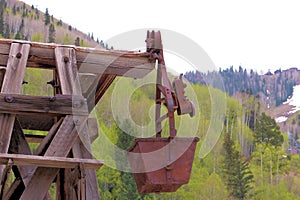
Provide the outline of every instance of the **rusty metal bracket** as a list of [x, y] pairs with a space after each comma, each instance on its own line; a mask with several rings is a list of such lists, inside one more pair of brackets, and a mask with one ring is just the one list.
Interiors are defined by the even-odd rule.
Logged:
[[[176, 138], [175, 119], [174, 113], [176, 110], [179, 115], [187, 114], [189, 113], [191, 117], [194, 116], [195, 110], [194, 104], [190, 101], [184, 96], [184, 91], [185, 85], [182, 81], [182, 75], [171, 84], [167, 74], [163, 52], [163, 48], [160, 31], [157, 32], [153, 31], [152, 32], [148, 31], [146, 40], [147, 50], [149, 54], [148, 58], [150, 62], [157, 64], [156, 92], [156, 109], [155, 113], [156, 129], [156, 137], [161, 137], [161, 132], [162, 130], [161, 123], [164, 119], [169, 118], [169, 126], [170, 138]], [[161, 107], [162, 103], [166, 107], [168, 111], [167, 116], [161, 117]]]

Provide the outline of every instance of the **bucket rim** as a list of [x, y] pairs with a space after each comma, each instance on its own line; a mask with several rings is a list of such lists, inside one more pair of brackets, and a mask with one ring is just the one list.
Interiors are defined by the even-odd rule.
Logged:
[[196, 142], [196, 143], [200, 141], [199, 137], [180, 137], [170, 138], [172, 137], [166, 138], [160, 138], [154, 137], [156, 138], [135, 138], [134, 144], [129, 148], [126, 150], [129, 152], [133, 151], [140, 141], [141, 142], [156, 142], [158, 141], [169, 142], [173, 140], [179, 141], [194, 140], [191, 142]]

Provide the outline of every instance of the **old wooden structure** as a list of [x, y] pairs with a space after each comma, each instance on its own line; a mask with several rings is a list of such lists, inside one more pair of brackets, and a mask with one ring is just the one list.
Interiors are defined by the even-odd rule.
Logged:
[[[17, 199], [30, 200], [50, 199], [48, 191], [52, 183], [56, 183], [56, 199], [100, 199], [98, 190], [95, 170], [104, 163], [98, 160], [94, 160], [90, 152], [90, 146], [97, 135], [97, 124], [94, 119], [88, 118], [90, 112], [101, 98], [116, 76], [124, 76], [139, 78], [144, 76], [154, 69], [154, 64], [149, 61], [147, 52], [115, 51], [50, 44], [1, 39], [0, 44], [0, 162], [1, 199]], [[21, 90], [26, 68], [41, 68], [53, 71], [53, 80], [47, 82], [54, 87], [54, 96], [38, 96], [22, 95]], [[24, 134], [24, 129], [48, 131], [46, 136]], [[33, 153], [29, 146], [29, 142], [38, 142], [38, 147]], [[8, 177], [12, 170], [15, 178], [12, 183], [8, 185]]]

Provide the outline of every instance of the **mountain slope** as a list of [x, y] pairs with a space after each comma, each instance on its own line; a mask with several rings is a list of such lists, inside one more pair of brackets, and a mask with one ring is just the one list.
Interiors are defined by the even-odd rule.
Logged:
[[235, 96], [237, 94], [241, 92], [246, 91], [251, 94], [258, 95], [267, 108], [274, 108], [278, 106], [284, 102], [292, 95], [294, 86], [300, 83], [300, 71], [295, 68], [291, 68], [287, 70], [277, 70], [273, 73], [269, 72], [263, 75], [258, 75], [258, 73], [251, 70], [249, 72], [241, 67], [240, 66], [239, 70], [234, 70], [232, 66], [230, 69], [221, 70], [207, 73], [193, 72], [189, 72], [185, 74], [185, 78], [191, 82], [195, 83], [199, 83], [206, 84], [214, 86], [214, 87], [218, 85], [214, 80], [218, 80], [218, 77], [221, 77], [224, 84], [225, 91], [231, 96]]
[[72, 26], [63, 22], [60, 18], [60, 20], [57, 19], [46, 9], [45, 13], [40, 11], [32, 5], [31, 7], [23, 2], [15, 0], [0, 0], [0, 36], [6, 38], [18, 39], [27, 40], [38, 42], [52, 42], [56, 43], [73, 45], [94, 47], [97, 46], [105, 48], [109, 48], [108, 45], [98, 39], [98, 37], [95, 41], [93, 34], [86, 34], [78, 30]]

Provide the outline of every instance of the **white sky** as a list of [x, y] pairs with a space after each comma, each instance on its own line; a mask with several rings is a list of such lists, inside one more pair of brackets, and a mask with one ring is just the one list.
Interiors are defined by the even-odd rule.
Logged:
[[24, 0], [27, 4], [37, 6], [42, 12], [48, 7], [49, 13], [78, 29], [86, 33], [93, 32], [95, 37], [106, 40], [118, 34], [135, 29], [144, 28], [160, 28], [167, 29], [178, 32], [193, 40], [197, 43], [206, 51], [217, 67], [227, 68], [232, 65], [236, 68], [240, 65], [245, 68], [252, 68], [259, 72], [263, 71], [296, 67], [300, 68], [300, 3], [296, 0], [290, 0], [284, 1], [280, 0], [253, 0], [249, 1], [235, 0], [184, 1], [152, 0], [148, 1], [136, 0], [108, 0], [104, 1], [96, 0], [75, 1], [69, 0]]

